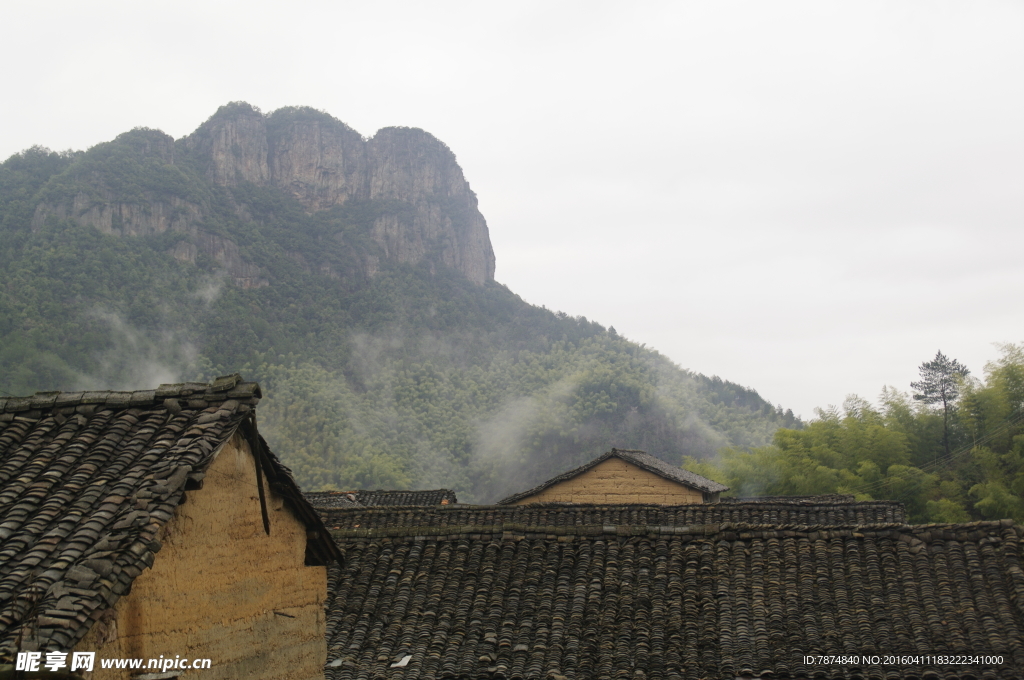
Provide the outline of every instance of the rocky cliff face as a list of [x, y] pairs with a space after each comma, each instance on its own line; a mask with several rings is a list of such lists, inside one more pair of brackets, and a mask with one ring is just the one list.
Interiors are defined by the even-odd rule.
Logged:
[[268, 166], [268, 143], [264, 116], [256, 110], [248, 106], [230, 105], [220, 110], [229, 109], [230, 113], [216, 116], [202, 126], [185, 140], [185, 150], [209, 161], [205, 162], [207, 179], [215, 184], [229, 186], [247, 182], [263, 185], [269, 180], [270, 174]]
[[437, 248], [443, 264], [462, 272], [470, 279], [478, 283], [493, 280], [495, 261], [486, 224], [477, 207], [477, 201], [451, 151], [441, 142], [422, 130], [405, 128], [386, 128], [379, 131], [367, 144], [368, 185], [366, 190], [370, 199], [389, 199], [411, 203], [414, 209], [411, 220], [404, 222], [393, 215], [385, 215], [375, 222], [373, 232], [374, 238], [383, 245], [387, 257], [415, 263], [425, 257], [431, 248]]
[[413, 264], [433, 258], [479, 284], [493, 280], [495, 261], [486, 223], [478, 209], [477, 200], [449, 148], [427, 132], [411, 128], [384, 128], [368, 141], [340, 121], [312, 109], [282, 109], [265, 117], [251, 108], [236, 105], [212, 118], [184, 141], [186, 150], [196, 154], [211, 182], [227, 185], [249, 182], [281, 188], [301, 202], [309, 212], [323, 211], [352, 199], [396, 201], [410, 208], [377, 217], [371, 232], [387, 260]]
[[[79, 221], [108, 233], [129, 236], [178, 232], [189, 236], [188, 242], [176, 242], [171, 252], [178, 259], [195, 262], [197, 257], [205, 254], [227, 269], [238, 285], [249, 287], [268, 284], [257, 268], [243, 259], [235, 242], [207, 232], [204, 225], [211, 211], [202, 196], [214, 187], [269, 186], [293, 196], [309, 214], [329, 210], [354, 199], [391, 207], [378, 210], [369, 233], [379, 252], [363, 258], [363, 276], [373, 276], [379, 260], [449, 266], [479, 285], [493, 280], [495, 261], [486, 223], [478, 209], [476, 198], [449, 148], [426, 131], [408, 128], [384, 128], [369, 140], [327, 114], [307, 108], [286, 108], [266, 116], [245, 103], [226, 105], [188, 137], [176, 142], [159, 131], [132, 131], [111, 142], [131, 145], [133, 163], [176, 179], [169, 186], [188, 185], [187, 171], [177, 170], [185, 180], [173, 175], [177, 166], [190, 168], [204, 187], [186, 192], [155, 189], [168, 186], [168, 181], [134, 182], [135, 193], [128, 197], [111, 173], [78, 171], [75, 191], [53, 194], [38, 205], [33, 225], [38, 229], [49, 216]], [[255, 220], [243, 204], [234, 209], [240, 220]]]
[[359, 134], [339, 121], [317, 112], [313, 115], [301, 116], [304, 111], [285, 110], [269, 116], [270, 140], [268, 159], [272, 184], [285, 190], [300, 201], [311, 211], [323, 210], [342, 203], [350, 197], [365, 197], [368, 177], [368, 170], [365, 143]]

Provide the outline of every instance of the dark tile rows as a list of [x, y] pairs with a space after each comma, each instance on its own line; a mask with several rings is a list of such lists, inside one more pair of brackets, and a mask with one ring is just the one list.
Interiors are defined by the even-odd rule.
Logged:
[[584, 465], [556, 476], [531, 489], [512, 495], [497, 502], [498, 506], [511, 504], [538, 493], [551, 486], [574, 477], [592, 468], [610, 458], [616, 457], [662, 477], [710, 494], [720, 493], [728, 490], [728, 487], [699, 475], [670, 464], [643, 451], [618, 449], [614, 448]]
[[259, 386], [234, 375], [206, 384], [177, 384], [142, 392], [44, 393], [32, 397], [0, 399], [0, 664], [9, 662], [17, 650], [69, 650], [131, 586], [134, 579], [153, 562], [161, 546], [156, 537], [188, 489], [199, 490], [214, 452], [240, 428], [255, 449], [260, 447], [269, 484], [288, 498], [320, 538], [309, 541], [313, 558], [339, 556], [314, 510], [304, 502], [289, 472], [267, 449], [255, 429], [254, 408], [261, 396]]
[[513, 506], [485, 506], [457, 505], [410, 508], [318, 508], [331, 530], [432, 527], [466, 527], [508, 525], [535, 527], [595, 526], [606, 525], [629, 526], [682, 526], [720, 524], [819, 526], [832, 525], [903, 524], [906, 519], [903, 503], [891, 501], [876, 501], [814, 504], [800, 499], [791, 502], [776, 500], [766, 502], [750, 501], [730, 503], [670, 506], [654, 505], [593, 505], [560, 503]]
[[823, 494], [810, 496], [769, 496], [747, 497], [724, 497], [720, 498], [720, 503], [746, 503], [750, 502], [767, 503], [781, 503], [789, 505], [814, 505], [856, 502], [853, 494]]
[[[327, 609], [328, 651], [327, 677], [331, 680], [368, 680], [372, 678], [644, 679], [765, 678], [1021, 678], [1024, 671], [1024, 578], [1021, 528], [1008, 521], [960, 525], [830, 527], [802, 530], [733, 527], [710, 533], [671, 534], [623, 535], [618, 527], [604, 525], [596, 535], [584, 526], [569, 527], [559, 536], [512, 532], [373, 538], [341, 537], [345, 565], [331, 569]], [[1004, 664], [964, 668], [931, 664], [806, 666], [804, 654], [856, 655], [961, 653], [1003, 655]], [[390, 667], [409, 655], [405, 667]]]
[[436, 490], [366, 490], [348, 491], [308, 492], [304, 494], [309, 503], [317, 508], [396, 506], [423, 506], [456, 504], [457, 500], [455, 492], [447, 489]]

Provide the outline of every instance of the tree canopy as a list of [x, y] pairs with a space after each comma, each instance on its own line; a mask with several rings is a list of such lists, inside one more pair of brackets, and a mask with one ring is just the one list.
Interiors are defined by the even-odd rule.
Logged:
[[[965, 367], [941, 355], [921, 367], [939, 371], [928, 387], [913, 383], [919, 394], [947, 389], [943, 412], [935, 412], [927, 399], [915, 399], [893, 388], [885, 388], [876, 406], [853, 395], [840, 408], [819, 409], [817, 418], [801, 430], [778, 429], [770, 446], [725, 449], [711, 461], [689, 461], [691, 469], [730, 486], [735, 495], [807, 495], [831, 493], [855, 494], [860, 499], [893, 499], [905, 502], [912, 522], [941, 522], [1007, 518], [1024, 522], [1024, 345], [1000, 345], [1000, 358], [986, 365], [984, 381], [970, 379]], [[943, 389], [939, 380], [950, 380]]]
[[941, 404], [943, 415], [943, 442], [946, 455], [950, 454], [949, 429], [949, 419], [950, 411], [959, 397], [961, 383], [970, 373], [967, 368], [954, 359], [947, 358], [942, 352], [938, 351], [934, 360], [922, 364], [919, 368], [921, 380], [910, 384], [914, 392], [914, 399], [927, 404]]

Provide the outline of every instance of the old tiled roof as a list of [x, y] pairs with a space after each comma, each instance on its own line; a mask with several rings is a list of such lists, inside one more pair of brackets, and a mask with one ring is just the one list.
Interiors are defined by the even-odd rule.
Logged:
[[729, 522], [756, 525], [854, 525], [904, 523], [906, 519], [903, 503], [893, 501], [878, 501], [814, 504], [787, 503], [771, 500], [713, 504], [695, 504], [675, 506], [653, 505], [596, 505], [561, 503], [493, 506], [458, 505], [411, 508], [319, 508], [332, 532], [386, 529], [406, 530], [408, 536], [425, 527], [494, 527], [523, 528], [609, 525], [638, 527], [649, 526], [666, 526], [681, 527]]
[[[1009, 521], [954, 525], [770, 526], [723, 523], [685, 526], [588, 524], [522, 527], [426, 528], [403, 535], [383, 527], [362, 533], [335, 532], [346, 558], [343, 567], [331, 569], [327, 611], [329, 680], [492, 678], [536, 680], [759, 678], [1019, 678], [1024, 668], [1024, 582], [1022, 529]], [[1003, 660], [964, 666], [924, 658], [950, 654], [997, 655]], [[810, 664], [804, 655], [857, 656], [857, 663]], [[894, 663], [864, 661], [865, 655], [914, 655]]]
[[349, 507], [358, 506], [423, 506], [456, 504], [457, 500], [455, 493], [447, 488], [436, 490], [366, 490], [348, 491], [310, 492], [304, 493], [307, 499], [315, 508]]
[[643, 451], [613, 448], [607, 453], [579, 467], [561, 474], [531, 489], [513, 495], [498, 501], [499, 505], [510, 504], [536, 494], [549, 487], [572, 478], [592, 468], [610, 458], [616, 457], [669, 480], [706, 492], [713, 493], [727, 491], [728, 487], [696, 474], [670, 464]]
[[328, 491], [326, 492], [303, 492], [304, 497], [312, 506], [318, 510], [334, 508], [345, 508], [362, 507], [362, 504], [357, 501], [355, 491], [344, 492], [340, 491]]
[[323, 564], [341, 557], [314, 509], [304, 501], [288, 469], [279, 462], [256, 431], [254, 409], [261, 395], [259, 386], [233, 375], [207, 383], [166, 384], [155, 390], [128, 392], [39, 393], [28, 398], [0, 398], [0, 662], [9, 661], [16, 648], [69, 650], [130, 587], [134, 579], [152, 563], [161, 546], [156, 537], [188, 489], [200, 489], [206, 469], [218, 448], [239, 430], [264, 464], [257, 468], [275, 491], [283, 496], [315, 536], [307, 544], [307, 561]]
[[809, 496], [768, 496], [746, 497], [722, 497], [719, 502], [726, 503], [748, 503], [752, 502], [763, 503], [776, 503], [796, 505], [819, 505], [840, 503], [844, 504], [857, 502], [853, 494], [824, 494]]

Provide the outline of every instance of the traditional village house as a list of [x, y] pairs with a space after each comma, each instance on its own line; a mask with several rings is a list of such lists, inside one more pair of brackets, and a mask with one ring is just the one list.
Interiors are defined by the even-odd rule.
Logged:
[[666, 504], [717, 503], [721, 494], [729, 488], [699, 475], [671, 465], [643, 451], [614, 449], [584, 465], [557, 476], [531, 489], [513, 495], [498, 502], [499, 505], [554, 502], [591, 503], [625, 503]]
[[327, 680], [438, 680], [446, 677], [473, 680], [725, 680], [757, 678], [1020, 679], [1024, 674], [1024, 530], [1010, 521], [908, 526], [902, 503], [889, 501], [856, 502], [844, 495], [675, 504], [546, 502], [489, 506], [343, 507], [321, 510], [346, 560], [329, 572]]
[[[92, 676], [104, 680], [126, 678], [323, 678], [327, 565], [341, 558], [318, 515], [303, 498], [290, 473], [269, 450], [256, 428], [255, 408], [261, 395], [259, 386], [233, 375], [208, 384], [179, 384], [138, 392], [40, 393], [28, 398], [0, 398], [0, 674], [9, 677], [19, 651], [46, 652], [97, 652]], [[147, 669], [148, 660], [161, 658], [210, 659], [209, 670]], [[143, 669], [101, 669], [103, 658], [143, 658]], [[69, 674], [71, 655], [55, 673], [43, 669], [42, 678]]]

